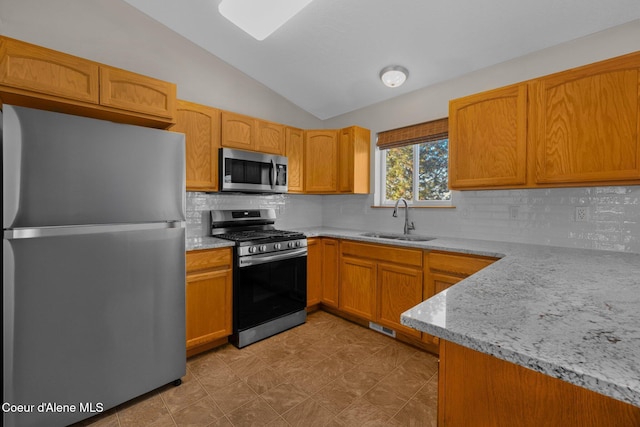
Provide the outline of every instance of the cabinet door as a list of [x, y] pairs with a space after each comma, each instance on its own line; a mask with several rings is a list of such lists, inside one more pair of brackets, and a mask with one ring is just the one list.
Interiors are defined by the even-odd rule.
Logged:
[[262, 120], [256, 120], [256, 139], [254, 147], [255, 151], [280, 155], [284, 155], [285, 151], [285, 126], [280, 124], [270, 122]]
[[338, 138], [337, 131], [333, 130], [313, 130], [305, 132], [305, 188], [307, 193], [335, 193], [337, 190], [338, 172]]
[[521, 186], [526, 183], [527, 111], [527, 84], [518, 84], [450, 101], [449, 108], [449, 187], [455, 189], [464, 189], [507, 186]]
[[188, 191], [218, 191], [218, 150], [220, 143], [220, 111], [214, 108], [179, 100], [177, 111], [177, 122], [170, 130], [184, 133], [186, 137], [186, 187]]
[[186, 282], [186, 342], [187, 350], [227, 336], [232, 333], [231, 326], [232, 315], [231, 311], [232, 301], [231, 297], [232, 281], [232, 275], [230, 270], [218, 270], [201, 273], [187, 275]]
[[221, 144], [223, 147], [236, 148], [253, 151], [255, 146], [255, 130], [256, 126], [254, 118], [234, 113], [223, 111], [221, 114]]
[[0, 36], [0, 85], [8, 86], [26, 91], [95, 104], [99, 104], [99, 64], [59, 52]]
[[377, 288], [376, 284], [377, 276], [376, 272], [377, 270], [375, 262], [371, 260], [347, 257], [341, 257], [340, 272], [340, 293], [339, 308], [347, 312], [371, 321], [375, 321], [377, 297], [376, 294]]
[[536, 148], [536, 183], [577, 183], [640, 180], [640, 118], [639, 103], [640, 54], [633, 54], [535, 80], [532, 84], [531, 122], [530, 139]]
[[323, 238], [321, 242], [322, 246], [322, 304], [336, 308], [339, 306], [339, 245], [338, 240], [333, 239]]
[[400, 322], [400, 315], [407, 310], [413, 307], [421, 302], [423, 293], [422, 274], [422, 270], [418, 269], [388, 264], [380, 263], [377, 268], [378, 300], [376, 321], [382, 325], [411, 336], [421, 338], [421, 332], [403, 325]]
[[343, 193], [364, 194], [368, 194], [370, 190], [370, 130], [354, 126], [339, 130], [339, 168], [338, 191]]
[[308, 252], [307, 257], [307, 307], [309, 307], [320, 303], [322, 298], [322, 249], [321, 240], [316, 238], [309, 238], [307, 245]]
[[175, 119], [176, 105], [176, 85], [171, 83], [119, 69], [100, 65], [100, 104], [104, 106], [171, 119]]
[[304, 130], [288, 127], [285, 129], [286, 155], [288, 159], [288, 192], [300, 193], [304, 191], [304, 183], [303, 179], [304, 165]]

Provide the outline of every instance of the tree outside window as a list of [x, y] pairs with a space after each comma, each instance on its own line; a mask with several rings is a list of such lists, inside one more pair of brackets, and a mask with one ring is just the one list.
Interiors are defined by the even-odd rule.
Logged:
[[387, 203], [393, 202], [401, 197], [416, 204], [449, 204], [451, 194], [447, 187], [448, 181], [448, 138], [382, 150], [382, 168], [384, 180], [384, 195], [383, 200]]

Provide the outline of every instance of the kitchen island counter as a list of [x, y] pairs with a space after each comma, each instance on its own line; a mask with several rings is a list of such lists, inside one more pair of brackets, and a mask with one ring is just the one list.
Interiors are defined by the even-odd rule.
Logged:
[[497, 257], [501, 259], [479, 272], [403, 313], [401, 320], [403, 324], [441, 338], [640, 407], [640, 254], [439, 237], [423, 242], [391, 240], [361, 236], [364, 231], [325, 228], [303, 229], [309, 237], [330, 237], [417, 248]]

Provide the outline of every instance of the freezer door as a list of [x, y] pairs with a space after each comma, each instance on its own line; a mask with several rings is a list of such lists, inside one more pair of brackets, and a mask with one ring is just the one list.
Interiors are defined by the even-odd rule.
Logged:
[[3, 109], [3, 229], [85, 224], [126, 223], [184, 220], [185, 151], [183, 134], [45, 111], [13, 106], [4, 104]]
[[[63, 426], [90, 416], [183, 377], [186, 371], [185, 328], [185, 260], [184, 227], [115, 231], [98, 230], [95, 234], [87, 233], [3, 240], [3, 345], [4, 402], [16, 405], [36, 405], [32, 413], [4, 413], [3, 426]], [[38, 412], [39, 403], [76, 406], [59, 413]]]

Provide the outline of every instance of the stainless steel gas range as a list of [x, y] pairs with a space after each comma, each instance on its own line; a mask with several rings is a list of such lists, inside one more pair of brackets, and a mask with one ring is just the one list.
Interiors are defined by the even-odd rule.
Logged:
[[236, 347], [240, 348], [304, 323], [306, 318], [307, 239], [301, 232], [277, 230], [274, 225], [276, 218], [274, 209], [260, 209], [256, 210], [219, 210], [211, 211], [211, 236], [234, 241], [233, 296], [233, 333], [230, 340]]

